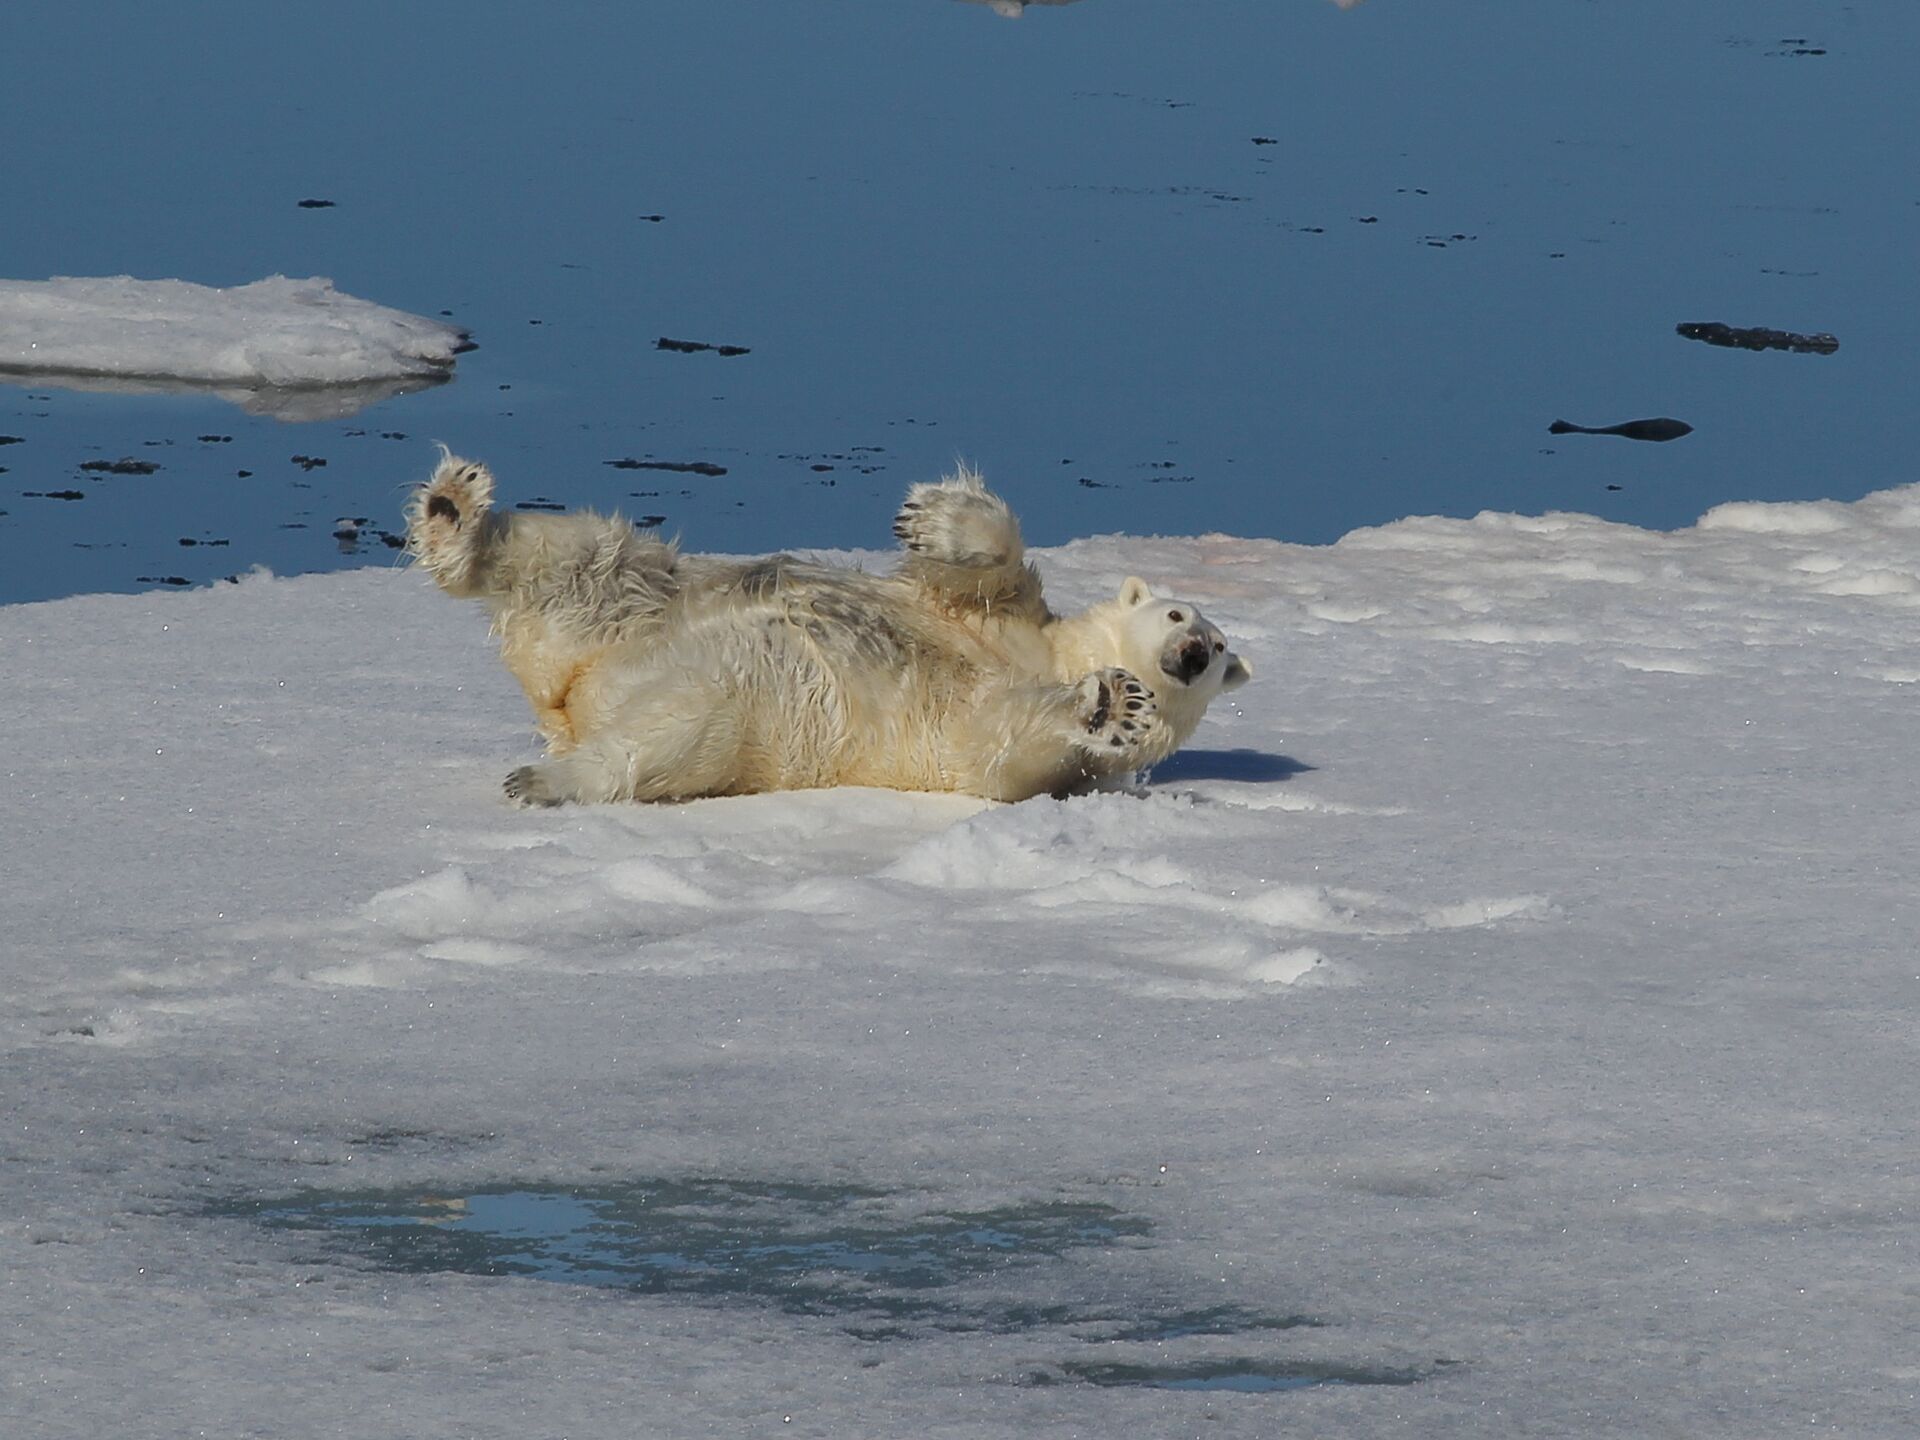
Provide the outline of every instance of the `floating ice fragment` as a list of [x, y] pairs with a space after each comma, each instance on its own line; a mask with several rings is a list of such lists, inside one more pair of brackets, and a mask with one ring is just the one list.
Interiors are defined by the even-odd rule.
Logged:
[[[128, 277], [58, 277], [45, 281], [0, 281], [0, 374], [32, 375], [37, 382], [85, 388], [199, 386], [244, 388], [224, 397], [270, 413], [303, 407], [260, 402], [253, 391], [386, 387], [385, 394], [448, 378], [457, 354], [471, 347], [465, 330], [343, 294], [326, 278], [293, 279], [278, 275], [240, 286], [219, 289], [176, 279], [144, 280]], [[322, 404], [322, 413], [348, 413]]]

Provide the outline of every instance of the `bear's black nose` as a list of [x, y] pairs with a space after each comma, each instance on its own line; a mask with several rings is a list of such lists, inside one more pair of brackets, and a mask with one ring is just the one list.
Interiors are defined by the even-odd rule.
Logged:
[[1206, 642], [1198, 637], [1183, 642], [1170, 664], [1163, 664], [1163, 669], [1185, 683], [1189, 683], [1206, 670], [1211, 658], [1211, 652]]

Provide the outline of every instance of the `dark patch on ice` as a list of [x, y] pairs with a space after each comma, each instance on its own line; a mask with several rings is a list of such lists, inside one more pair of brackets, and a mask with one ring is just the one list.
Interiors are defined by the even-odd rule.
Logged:
[[136, 583], [165, 585], [176, 587], [183, 587], [190, 586], [193, 582], [187, 578], [175, 575], [159, 576], [140, 575], [135, 577]]
[[685, 462], [646, 460], [626, 457], [602, 462], [607, 466], [623, 470], [655, 470], [715, 477], [726, 475], [728, 471], [726, 467], [705, 461]]
[[1411, 1370], [1310, 1363], [1272, 1363], [1241, 1359], [1227, 1359], [1179, 1364], [1133, 1364], [1118, 1362], [1066, 1362], [1056, 1370], [1035, 1370], [1026, 1377], [1026, 1383], [1043, 1385], [1074, 1381], [1106, 1387], [1138, 1387], [1175, 1390], [1267, 1393], [1333, 1385], [1412, 1385], [1423, 1377]]
[[292, 464], [299, 466], [303, 471], [310, 471], [317, 468], [323, 468], [329, 463], [325, 458], [301, 454], [297, 454], [289, 458]]
[[1252, 143], [1257, 146], [1268, 146], [1278, 144], [1277, 138], [1264, 136], [1256, 136], [1252, 138]]
[[724, 357], [740, 356], [752, 353], [748, 347], [681, 340], [663, 336], [656, 340], [656, 349], [684, 353], [696, 353], [710, 351]]
[[1248, 749], [1216, 750], [1185, 748], [1153, 767], [1152, 775], [1155, 781], [1224, 780], [1246, 782], [1280, 782], [1317, 768], [1285, 755]]
[[223, 443], [230, 443], [233, 439], [232, 435], [212, 434], [204, 434], [196, 437], [199, 442], [208, 444]]
[[[1148, 1243], [1152, 1225], [1105, 1204], [1062, 1198], [1017, 1201], [986, 1208], [927, 1208], [924, 1196], [857, 1186], [691, 1178], [563, 1188], [505, 1185], [473, 1191], [306, 1191], [278, 1198], [218, 1201], [200, 1212], [211, 1218], [247, 1220], [300, 1237], [298, 1263], [353, 1262], [386, 1272], [528, 1278], [710, 1303], [755, 1302], [791, 1315], [829, 1319], [855, 1339], [878, 1343], [939, 1335], [1010, 1335], [1066, 1347], [1152, 1345], [1159, 1364], [1041, 1362], [1022, 1380], [1205, 1389], [1285, 1389], [1307, 1384], [1407, 1383], [1422, 1377], [1406, 1371], [1275, 1358], [1270, 1348], [1289, 1332], [1326, 1328], [1320, 1319], [1223, 1303], [1184, 1307], [1155, 1293], [1134, 1296], [1103, 1283], [1099, 1298], [1011, 1299], [1005, 1291], [1046, 1264], [1082, 1252]], [[1168, 1348], [1210, 1337], [1244, 1340], [1251, 1354], [1180, 1361]], [[435, 1141], [422, 1131], [375, 1131], [350, 1141], [353, 1147], [395, 1151]]]
[[27, 491], [21, 492], [24, 498], [47, 498], [65, 501], [78, 501], [86, 498], [85, 492], [79, 490], [70, 489], [50, 492]]
[[77, 467], [84, 472], [123, 475], [150, 475], [162, 468], [155, 462], [126, 457], [115, 460], [98, 460], [83, 462]]
[[650, 223], [662, 223], [667, 217], [663, 214], [646, 214], [636, 217], [638, 220]]
[[209, 538], [179, 537], [178, 544], [183, 547], [228, 547], [231, 543], [229, 538]]
[[337, 203], [329, 199], [305, 198], [297, 202], [298, 208], [309, 209], [315, 209], [334, 208]]
[[[1039, 1200], [975, 1210], [916, 1211], [890, 1193], [857, 1186], [697, 1179], [564, 1189], [503, 1187], [472, 1192], [307, 1192], [278, 1199], [221, 1203], [211, 1212], [323, 1238], [325, 1250], [302, 1260], [342, 1256], [388, 1271], [522, 1277], [713, 1300], [754, 1299], [790, 1313], [957, 1331], [1028, 1329], [1043, 1324], [1091, 1325], [1110, 1331], [1156, 1321], [1111, 1307], [1038, 1311], [953, 1298], [938, 1292], [1020, 1270], [1079, 1249], [1122, 1243], [1149, 1234], [1148, 1222], [1095, 1202]], [[1188, 1316], [1162, 1314], [1159, 1322], [1177, 1328]]]
[[1823, 332], [1808, 335], [1761, 327], [1736, 328], [1717, 322], [1687, 322], [1676, 325], [1676, 332], [1683, 337], [1722, 347], [1758, 351], [1774, 349], [1798, 353], [1833, 354], [1840, 345], [1835, 335]]

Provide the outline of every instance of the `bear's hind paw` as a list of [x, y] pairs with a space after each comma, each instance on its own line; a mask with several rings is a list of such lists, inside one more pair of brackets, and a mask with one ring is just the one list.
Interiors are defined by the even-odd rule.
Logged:
[[1076, 688], [1073, 707], [1077, 745], [1094, 750], [1128, 750], [1143, 743], [1157, 717], [1157, 707], [1151, 692], [1132, 673], [1115, 666], [1086, 676]]
[[1008, 563], [1018, 548], [1018, 533], [1004, 502], [976, 484], [947, 483], [913, 485], [892, 526], [895, 536], [910, 553], [935, 563], [967, 569], [995, 569]]
[[414, 553], [431, 564], [448, 562], [470, 541], [472, 523], [490, 508], [493, 494], [493, 478], [485, 466], [448, 455], [439, 463], [429, 481], [417, 491], [408, 513], [411, 547]]
[[525, 807], [549, 807], [561, 805], [567, 797], [561, 794], [537, 766], [523, 766], [512, 771], [503, 782], [503, 790], [509, 802]]

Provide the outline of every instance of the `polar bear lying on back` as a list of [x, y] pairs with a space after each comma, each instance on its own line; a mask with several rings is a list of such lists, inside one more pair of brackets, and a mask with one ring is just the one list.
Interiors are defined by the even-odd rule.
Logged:
[[1141, 579], [1126, 579], [1115, 598], [1065, 618], [1048, 609], [1010, 509], [970, 470], [911, 488], [894, 526], [906, 552], [890, 576], [776, 556], [749, 562], [688, 554], [615, 516], [495, 513], [487, 468], [447, 454], [408, 505], [409, 550], [447, 593], [487, 604], [505, 663], [527, 692], [550, 758], [507, 776], [506, 794], [524, 804], [672, 799], [839, 785], [964, 792], [1003, 801], [1078, 790], [1159, 762], [1191, 736], [1210, 700], [1248, 680], [1250, 668], [1190, 603], [1156, 598]]

